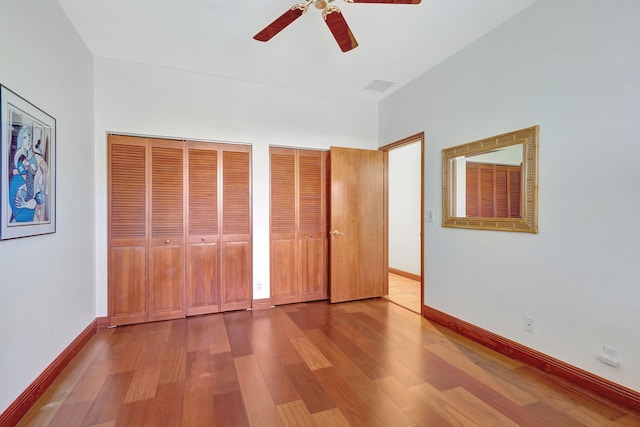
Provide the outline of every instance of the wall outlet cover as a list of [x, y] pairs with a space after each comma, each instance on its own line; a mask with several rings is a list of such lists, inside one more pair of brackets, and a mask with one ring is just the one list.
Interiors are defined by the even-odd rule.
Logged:
[[524, 319], [524, 328], [525, 332], [532, 333], [533, 335], [534, 331], [534, 318], [530, 316], [525, 316]]
[[611, 366], [618, 367], [619, 365], [619, 353], [618, 349], [612, 347], [604, 344], [603, 348], [601, 361], [606, 364]]

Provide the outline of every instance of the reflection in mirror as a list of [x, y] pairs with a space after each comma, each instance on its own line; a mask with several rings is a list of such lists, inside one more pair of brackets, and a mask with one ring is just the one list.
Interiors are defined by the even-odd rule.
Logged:
[[483, 154], [460, 156], [451, 159], [453, 171], [453, 184], [452, 191], [454, 195], [452, 202], [453, 216], [464, 217], [480, 217], [521, 218], [521, 194], [523, 151], [523, 144], [514, 144], [516, 145], [496, 149]]
[[443, 226], [450, 227], [518, 231], [537, 233], [537, 142], [538, 126], [442, 150], [443, 152]]

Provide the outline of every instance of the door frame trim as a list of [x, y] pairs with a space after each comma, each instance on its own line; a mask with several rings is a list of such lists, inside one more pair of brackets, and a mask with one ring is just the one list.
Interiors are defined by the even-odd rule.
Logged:
[[388, 222], [388, 198], [389, 194], [388, 179], [389, 172], [388, 167], [388, 154], [391, 150], [414, 143], [420, 143], [421, 150], [420, 161], [420, 314], [424, 316], [424, 278], [425, 274], [424, 267], [424, 200], [425, 196], [424, 191], [425, 181], [424, 157], [425, 131], [418, 133], [391, 143], [377, 148], [384, 153], [384, 245], [385, 275], [384, 288], [385, 295], [388, 295], [388, 274], [389, 276], [388, 255], [389, 227]]

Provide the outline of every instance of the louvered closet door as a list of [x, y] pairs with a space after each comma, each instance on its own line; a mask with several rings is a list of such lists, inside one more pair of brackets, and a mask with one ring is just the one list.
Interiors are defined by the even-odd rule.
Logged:
[[218, 186], [218, 172], [219, 144], [188, 142], [188, 149], [188, 201], [188, 241], [187, 264], [188, 273], [187, 282], [187, 315], [195, 315], [220, 312], [219, 243]]
[[225, 311], [251, 308], [252, 289], [251, 285], [252, 275], [251, 229], [250, 178], [250, 165], [251, 147], [239, 145], [223, 145], [221, 149], [222, 163], [221, 167], [222, 179], [222, 212], [220, 250], [221, 310]]
[[109, 178], [108, 182], [109, 212], [109, 230], [108, 291], [109, 325], [113, 326], [147, 321], [148, 312], [147, 305], [147, 272], [146, 267], [147, 245], [147, 211], [148, 201], [146, 196], [147, 180], [147, 139], [118, 136], [109, 136]]
[[328, 153], [312, 150], [302, 150], [272, 147], [270, 151], [271, 155], [271, 225], [270, 229], [271, 300], [274, 305], [322, 299], [327, 297], [328, 282], [327, 267], [326, 177], [326, 158]]
[[270, 282], [271, 302], [276, 305], [297, 302], [298, 298], [297, 276], [296, 237], [296, 186], [297, 182], [296, 167], [296, 149], [270, 147], [270, 154], [271, 163], [270, 202], [271, 209], [270, 218]]
[[149, 266], [149, 320], [163, 320], [185, 317], [184, 297], [185, 281], [185, 241], [184, 206], [185, 202], [184, 157], [184, 143], [180, 141], [153, 139], [151, 143], [151, 211], [149, 215], [151, 227]]
[[298, 257], [299, 261], [298, 276], [299, 287], [298, 292], [298, 301], [307, 301], [327, 298], [327, 272], [326, 241], [327, 237], [326, 226], [325, 190], [324, 161], [326, 154], [320, 151], [298, 150], [298, 204], [299, 208], [298, 223]]

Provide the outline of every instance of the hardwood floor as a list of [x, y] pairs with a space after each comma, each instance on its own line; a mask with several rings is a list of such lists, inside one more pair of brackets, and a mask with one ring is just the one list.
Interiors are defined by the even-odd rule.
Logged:
[[382, 298], [330, 305], [324, 302], [280, 306], [269, 310], [233, 312], [103, 330], [95, 334], [18, 425], [22, 426], [288, 426], [516, 426], [640, 426], [640, 416], [578, 389], [568, 383], [486, 349]]
[[389, 295], [384, 297], [399, 305], [416, 313], [421, 313], [421, 303], [420, 282], [393, 273], [389, 273]]

